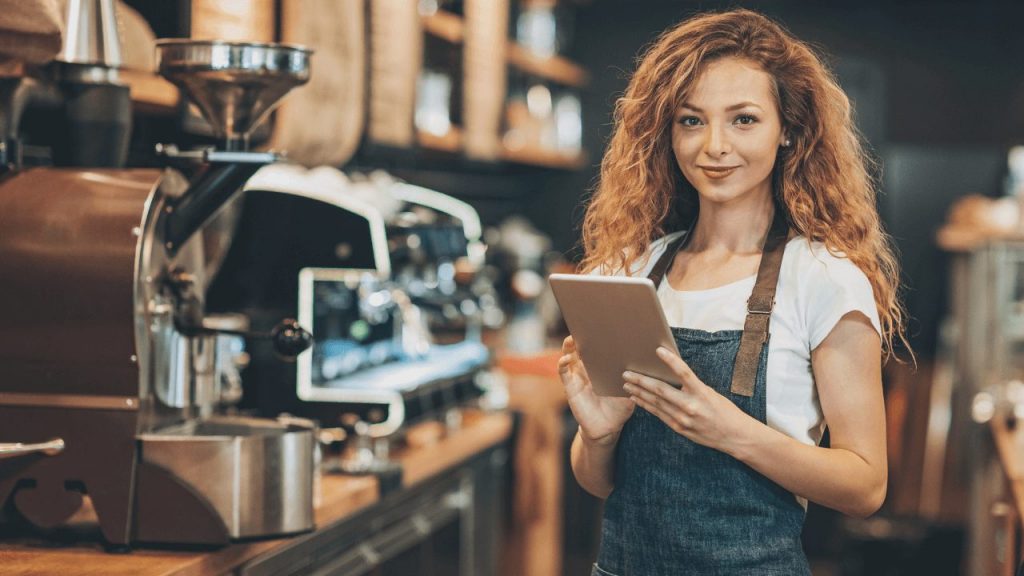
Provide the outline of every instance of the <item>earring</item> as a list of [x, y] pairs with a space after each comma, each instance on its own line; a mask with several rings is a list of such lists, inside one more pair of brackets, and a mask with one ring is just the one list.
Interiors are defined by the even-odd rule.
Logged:
[[788, 137], [787, 140], [786, 138], [782, 144], [782, 147], [787, 147], [787, 148], [791, 146], [791, 141]]

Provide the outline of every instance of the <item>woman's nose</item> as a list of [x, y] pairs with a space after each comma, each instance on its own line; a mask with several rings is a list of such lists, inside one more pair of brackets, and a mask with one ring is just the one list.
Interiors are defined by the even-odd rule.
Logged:
[[723, 127], [711, 124], [705, 132], [705, 138], [704, 149], [706, 154], [711, 157], [719, 157], [728, 154], [731, 149], [731, 146], [726, 135]]

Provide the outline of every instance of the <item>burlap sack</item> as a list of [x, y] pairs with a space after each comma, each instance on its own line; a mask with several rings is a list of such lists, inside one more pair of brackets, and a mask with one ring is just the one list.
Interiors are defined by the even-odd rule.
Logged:
[[0, 0], [0, 70], [5, 67], [9, 70], [17, 68], [19, 64], [43, 64], [53, 59], [61, 49], [63, 20], [59, 0]]

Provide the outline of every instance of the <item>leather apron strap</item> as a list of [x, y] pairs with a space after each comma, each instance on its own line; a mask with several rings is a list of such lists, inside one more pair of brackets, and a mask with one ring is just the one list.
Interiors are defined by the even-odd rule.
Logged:
[[[730, 392], [747, 397], [753, 396], [759, 361], [764, 345], [768, 340], [770, 319], [773, 308], [782, 259], [789, 230], [783, 211], [777, 208], [763, 248], [754, 288], [747, 302], [747, 313], [734, 367]], [[658, 287], [674, 260], [677, 253], [686, 243], [693, 228], [692, 224], [690, 228], [669, 244], [647, 277]]]
[[770, 317], [774, 306], [778, 280], [788, 232], [788, 225], [782, 211], [776, 208], [774, 218], [765, 242], [754, 288], [747, 302], [747, 313], [734, 367], [732, 384], [730, 391], [735, 394], [748, 397], [753, 395], [759, 361], [764, 345], [768, 341]]

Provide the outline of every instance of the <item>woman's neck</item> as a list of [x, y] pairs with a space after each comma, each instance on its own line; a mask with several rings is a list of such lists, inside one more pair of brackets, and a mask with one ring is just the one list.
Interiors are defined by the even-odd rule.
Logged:
[[691, 239], [687, 247], [687, 251], [700, 252], [708, 251], [715, 252], [745, 253], [761, 252], [765, 237], [773, 219], [775, 207], [770, 193], [740, 199], [727, 203], [718, 203], [701, 199], [699, 217]]

